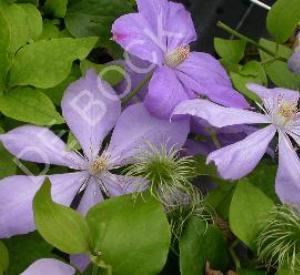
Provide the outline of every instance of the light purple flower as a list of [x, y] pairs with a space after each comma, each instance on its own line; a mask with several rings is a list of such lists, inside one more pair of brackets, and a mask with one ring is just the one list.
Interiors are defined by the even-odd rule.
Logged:
[[289, 59], [288, 62], [288, 66], [291, 71], [295, 73], [300, 73], [300, 33], [298, 33], [297, 38], [296, 44], [297, 44], [292, 55]]
[[[76, 172], [49, 176], [52, 186], [52, 197], [56, 202], [66, 205], [70, 205], [77, 193], [84, 192], [77, 210], [85, 214], [91, 206], [103, 200], [103, 195], [110, 197], [143, 190], [143, 180], [139, 178], [132, 178], [111, 173], [111, 170], [131, 163], [134, 155], [143, 148], [148, 146], [147, 142], [157, 145], [166, 141], [170, 147], [174, 145], [183, 146], [189, 131], [189, 120], [182, 120], [172, 123], [151, 116], [142, 104], [131, 105], [121, 115], [121, 104], [113, 89], [106, 83], [98, 78], [94, 71], [89, 71], [86, 76], [69, 86], [62, 101], [62, 112], [68, 126], [82, 147], [83, 156], [77, 152], [68, 150], [66, 144], [49, 129], [30, 125], [20, 127], [0, 136], [0, 139], [7, 150], [20, 159], [33, 162], [64, 166], [74, 170]], [[32, 211], [32, 199], [46, 177], [42, 175], [37, 177], [31, 176], [11, 176], [0, 181], [0, 238], [7, 237], [18, 234], [25, 234], [35, 229]], [[115, 125], [109, 145], [101, 150], [101, 144]]]
[[41, 259], [36, 261], [29, 266], [25, 271], [20, 274], [23, 275], [42, 275], [40, 274], [47, 275], [74, 275], [76, 272], [75, 268], [58, 260], [54, 259], [46, 258], [45, 259]]
[[209, 54], [197, 52], [190, 52], [189, 44], [197, 39], [193, 23], [189, 12], [185, 10], [184, 5], [164, 0], [137, 0], [139, 13], [133, 13], [121, 16], [112, 26], [113, 39], [123, 47], [127, 52], [151, 63], [155, 65], [154, 73], [149, 85], [149, 90], [145, 99], [145, 105], [151, 113], [164, 118], [169, 117], [176, 105], [185, 100], [196, 98], [198, 93], [203, 95], [220, 104], [240, 108], [247, 108], [249, 106], [245, 99], [237, 92], [232, 87], [232, 85], [225, 71], [218, 61]]
[[253, 84], [249, 84], [248, 88], [257, 94], [262, 100], [261, 108], [266, 113], [264, 114], [234, 108], [224, 107], [208, 101], [199, 99], [187, 101], [180, 104], [174, 111], [174, 115], [192, 115], [206, 120], [212, 125], [216, 127], [223, 127], [232, 125], [247, 124], [269, 124], [269, 126], [256, 131], [248, 136], [244, 139], [236, 143], [222, 148], [209, 154], [207, 162], [213, 161], [216, 165], [221, 176], [226, 179], [236, 180], [245, 176], [253, 170], [265, 153], [276, 132], [279, 134], [279, 165], [276, 180], [276, 191], [278, 195], [283, 202], [300, 204], [300, 162], [290, 140], [290, 136], [300, 146], [300, 114], [297, 109], [299, 97], [299, 92], [280, 88], [268, 89], [258, 85]]

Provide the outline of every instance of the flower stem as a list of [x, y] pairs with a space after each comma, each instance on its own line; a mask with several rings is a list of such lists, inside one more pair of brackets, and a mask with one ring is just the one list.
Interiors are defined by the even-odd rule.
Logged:
[[146, 84], [148, 84], [152, 77], [153, 73], [153, 71], [151, 71], [151, 72], [147, 74], [143, 80], [139, 83], [137, 87], [133, 89], [130, 93], [123, 98], [122, 97], [121, 103], [122, 101], [122, 105], [126, 105], [133, 97], [137, 95]]
[[254, 40], [249, 38], [246, 36], [238, 32], [231, 28], [227, 25], [220, 21], [217, 24], [218, 27], [231, 34], [236, 37], [245, 41], [255, 46], [259, 49], [272, 56], [278, 60], [285, 62], [287, 62], [287, 59], [282, 57], [278, 57], [275, 52], [274, 52], [263, 46]]

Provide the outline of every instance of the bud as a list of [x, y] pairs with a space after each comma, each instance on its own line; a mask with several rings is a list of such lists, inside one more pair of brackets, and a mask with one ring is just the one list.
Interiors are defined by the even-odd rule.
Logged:
[[287, 205], [281, 205], [273, 208], [269, 214], [267, 220], [263, 222], [261, 229], [256, 240], [257, 248], [257, 253], [259, 260], [265, 263], [270, 267], [278, 266], [280, 268], [286, 265], [290, 267], [291, 274], [295, 274], [300, 271], [300, 259], [297, 255], [300, 251], [300, 215], [299, 208]]
[[191, 157], [180, 157], [180, 151], [174, 147], [169, 150], [167, 146], [163, 145], [158, 148], [148, 143], [147, 149], [142, 151], [135, 157], [134, 164], [128, 167], [125, 175], [142, 177], [149, 181], [151, 194], [161, 202], [165, 209], [170, 221], [174, 237], [180, 237], [185, 222], [190, 216], [195, 215], [206, 220], [209, 215], [204, 206], [202, 195], [198, 189], [192, 184], [192, 180], [197, 176], [197, 162]]

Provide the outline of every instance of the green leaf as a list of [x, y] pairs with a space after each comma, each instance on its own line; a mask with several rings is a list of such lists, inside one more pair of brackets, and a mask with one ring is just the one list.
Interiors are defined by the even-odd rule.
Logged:
[[218, 54], [225, 62], [232, 63], [236, 64], [239, 63], [244, 56], [245, 46], [246, 48], [246, 42], [243, 40], [230, 40], [218, 38], [214, 38], [214, 45], [215, 49]]
[[17, 87], [16, 89], [12, 90], [0, 97], [0, 111], [8, 117], [21, 121], [38, 125], [51, 125], [64, 123], [64, 120], [56, 110], [54, 105], [50, 99], [42, 92], [34, 89], [30, 87]]
[[66, 16], [65, 17], [65, 21], [67, 29], [76, 37], [95, 36], [99, 36], [101, 40], [108, 40], [111, 36], [111, 26], [114, 20], [123, 14], [128, 13], [133, 11], [133, 5], [127, 1], [121, 0], [100, 0], [96, 1], [92, 0], [79, 0], [73, 2], [69, 4]]
[[61, 18], [62, 18], [65, 16], [67, 9], [68, 0], [46, 0], [44, 7], [45, 11], [45, 13], [54, 17]]
[[47, 94], [47, 95], [53, 102], [55, 104], [58, 106], [61, 106], [62, 96], [63, 98], [64, 93], [67, 88], [71, 83], [76, 81], [79, 77], [80, 79], [81, 74], [79, 66], [76, 64], [75, 63], [72, 67], [71, 71], [67, 78], [62, 82], [56, 86], [52, 88], [43, 91]]
[[[17, 174], [16, 173], [17, 167], [15, 161], [14, 163], [15, 156], [11, 155], [4, 147], [1, 143], [0, 146], [0, 179], [2, 179], [9, 176]], [[3, 134], [4, 132], [4, 131], [1, 127], [0, 129], [0, 134]]]
[[272, 208], [274, 204], [272, 200], [268, 197], [261, 191], [250, 183], [247, 179], [240, 181], [237, 185], [231, 202], [229, 220], [231, 229], [234, 234], [248, 246], [252, 249], [256, 248], [254, 242], [258, 232], [261, 221], [268, 212]]
[[3, 243], [3, 242], [0, 241], [0, 274], [7, 270], [9, 266], [9, 256], [8, 251], [6, 247]]
[[8, 46], [8, 52], [12, 55], [29, 41], [32, 40], [36, 40], [40, 34], [42, 30], [42, 20], [40, 12], [38, 11], [36, 7], [30, 4], [9, 4], [4, 0], [0, 0], [0, 16], [6, 23], [6, 27], [8, 30], [9, 37], [7, 38]]
[[29, 40], [36, 40], [38, 39], [42, 32], [43, 24], [41, 15], [39, 11], [36, 7], [31, 4], [19, 4], [20, 7], [24, 10], [27, 22], [26, 24], [28, 29]]
[[33, 207], [35, 223], [38, 230], [45, 240], [65, 253], [73, 254], [89, 252], [90, 248], [90, 235], [88, 227], [83, 217], [76, 211], [68, 207], [54, 203], [51, 199], [50, 188], [51, 190], [51, 182], [47, 179], [35, 196], [33, 202]]
[[163, 268], [167, 258], [170, 242], [170, 230], [168, 222], [163, 209], [159, 202], [148, 193], [142, 196], [134, 197], [131, 195], [116, 197], [105, 201], [92, 208], [88, 213], [86, 217], [92, 234], [94, 247], [95, 252], [101, 252], [100, 264], [104, 264], [112, 267], [112, 273], [115, 275], [136, 275], [141, 274], [145, 275], [156, 274]]
[[74, 60], [78, 59], [83, 60], [87, 56], [94, 46], [98, 39], [94, 37], [77, 39], [67, 38], [54, 39], [50, 40], [41, 40], [26, 46], [17, 53], [11, 70], [11, 77], [10, 81], [11, 85], [32, 85], [41, 88], [50, 88], [55, 86], [62, 82], [69, 74]]
[[10, 265], [7, 272], [7, 275], [13, 275], [20, 274], [31, 264], [35, 261], [42, 258], [54, 258], [52, 257], [59, 258], [52, 253], [53, 247], [43, 240], [37, 232], [34, 232], [29, 234], [16, 236], [3, 240], [9, 252], [10, 258]]
[[[276, 86], [283, 87], [291, 89], [298, 90], [300, 86], [300, 75], [295, 74], [290, 71], [286, 62], [276, 60], [271, 56], [262, 51], [260, 51], [261, 58], [264, 63], [264, 68], [268, 76], [271, 80]], [[291, 49], [285, 46], [280, 45], [277, 47], [276, 43], [264, 39], [260, 39], [260, 44], [277, 54], [278, 57], [288, 58], [291, 54]]]
[[98, 73], [100, 77], [111, 85], [113, 86], [118, 84], [119, 82], [123, 80], [126, 73], [125, 71], [121, 65], [109, 64], [96, 64], [91, 62], [87, 60], [83, 60], [81, 63], [80, 67], [83, 75], [84, 74], [85, 74], [87, 70], [92, 68], [93, 69]]
[[55, 23], [55, 22], [48, 20], [44, 20], [43, 25], [43, 31], [39, 39], [42, 40], [47, 40], [55, 38], [59, 38], [61, 37], [61, 33], [58, 26]]
[[212, 225], [208, 225], [200, 219], [196, 217], [190, 219], [180, 240], [179, 246], [180, 248], [180, 267], [181, 275], [196, 275], [205, 273], [205, 265], [208, 260], [214, 269], [223, 270], [228, 269], [229, 260], [229, 256], [228, 251], [226, 247], [226, 242], [224, 237], [222, 233], [217, 227]]
[[254, 101], [259, 101], [259, 97], [245, 86], [249, 83], [255, 83], [263, 85], [267, 85], [267, 78], [263, 67], [259, 62], [255, 61], [249, 61], [249, 62], [245, 64], [242, 68], [239, 73], [231, 72], [230, 75], [233, 83], [236, 89], [240, 91], [243, 94], [250, 99]]
[[275, 192], [274, 184], [278, 167], [272, 162], [268, 160], [262, 160], [258, 166], [253, 171], [253, 172], [248, 175], [247, 178], [251, 183], [262, 191], [276, 203], [279, 203], [279, 200]]
[[213, 207], [219, 216], [224, 219], [227, 220], [229, 216], [229, 210], [234, 190], [235, 186], [235, 183], [231, 183], [227, 182], [223, 181], [225, 182], [219, 182], [218, 184], [218, 188], [211, 190], [205, 199], [205, 201], [208, 206], [209, 207]]
[[282, 43], [288, 40], [288, 39], [292, 34], [296, 28], [297, 25], [300, 21], [300, 0], [277, 0], [268, 14], [267, 19], [267, 28], [268, 30], [276, 40], [278, 43]]

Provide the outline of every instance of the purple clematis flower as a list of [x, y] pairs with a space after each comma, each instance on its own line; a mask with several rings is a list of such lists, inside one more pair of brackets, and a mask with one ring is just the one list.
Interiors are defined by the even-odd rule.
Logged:
[[291, 71], [295, 73], [300, 73], [300, 33], [298, 33], [296, 42], [296, 46], [292, 55], [289, 59], [288, 62], [288, 66]]
[[196, 39], [196, 34], [190, 13], [186, 11], [183, 5], [165, 0], [137, 0], [137, 3], [139, 12], [125, 15], [116, 20], [112, 27], [113, 39], [118, 43], [129, 53], [143, 60], [148, 61], [155, 65], [153, 76], [149, 84], [149, 90], [146, 96], [144, 104], [150, 112], [157, 116], [165, 118], [170, 116], [174, 107], [184, 100], [196, 98], [198, 94], [206, 96], [213, 101], [226, 106], [230, 106], [240, 108], [247, 108], [249, 106], [245, 99], [237, 92], [233, 88], [230, 80], [225, 71], [218, 61], [209, 54], [197, 52], [190, 52], [189, 44]]
[[248, 88], [257, 94], [262, 100], [263, 105], [261, 107], [265, 114], [233, 108], [223, 107], [208, 101], [199, 99], [187, 101], [180, 104], [174, 111], [174, 115], [192, 115], [206, 120], [212, 125], [216, 127], [222, 127], [241, 124], [271, 124], [268, 126], [256, 131], [240, 141], [210, 153], [207, 159], [208, 163], [212, 161], [215, 163], [221, 176], [226, 179], [236, 180], [245, 176], [253, 170], [265, 153], [276, 132], [278, 132], [279, 138], [279, 165], [276, 180], [276, 191], [279, 197], [283, 202], [294, 203], [300, 205], [300, 162], [291, 142], [290, 137], [300, 146], [300, 113], [297, 108], [299, 97], [299, 92], [280, 88], [268, 89], [258, 85], [253, 84], [249, 84]]
[[75, 268], [58, 260], [54, 259], [46, 258], [45, 259], [41, 259], [36, 261], [29, 266], [25, 271], [20, 274], [23, 275], [42, 275], [40, 274], [47, 275], [74, 275], [76, 272]]
[[[78, 192], [84, 192], [77, 210], [85, 214], [91, 206], [103, 200], [103, 195], [109, 197], [143, 190], [143, 180], [139, 178], [132, 178], [111, 173], [110, 170], [132, 163], [132, 158], [138, 151], [147, 146], [147, 142], [157, 145], [166, 141], [170, 147], [174, 145], [183, 146], [189, 131], [189, 120], [183, 120], [172, 123], [151, 116], [142, 104], [131, 105], [121, 115], [121, 106], [120, 101], [113, 89], [106, 83], [97, 77], [93, 71], [89, 71], [87, 75], [69, 86], [62, 101], [62, 112], [68, 126], [82, 147], [83, 156], [77, 152], [68, 150], [66, 144], [49, 129], [30, 125], [20, 127], [0, 136], [0, 139], [7, 150], [20, 159], [33, 162], [65, 166], [77, 172], [49, 176], [52, 186], [52, 197], [57, 202], [69, 206]], [[27, 233], [35, 229], [32, 211], [32, 199], [44, 180], [45, 176], [23, 176], [8, 177], [0, 181], [0, 238], [8, 237], [14, 235]], [[115, 125], [108, 147], [101, 150], [101, 143]]]

